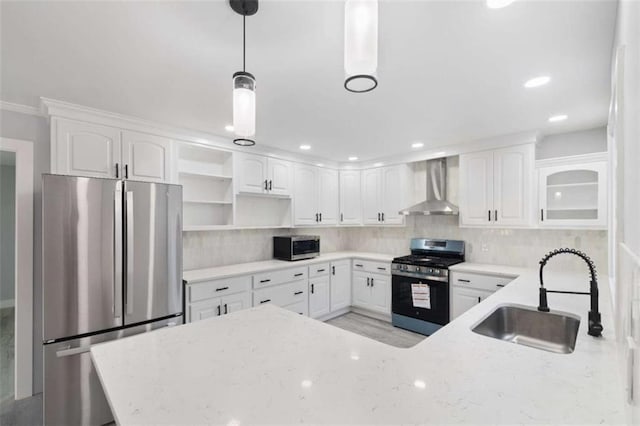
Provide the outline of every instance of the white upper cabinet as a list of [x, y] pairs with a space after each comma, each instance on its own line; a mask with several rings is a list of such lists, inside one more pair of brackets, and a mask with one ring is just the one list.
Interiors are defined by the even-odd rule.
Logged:
[[340, 171], [339, 176], [339, 186], [340, 198], [339, 202], [340, 210], [340, 225], [358, 225], [362, 224], [362, 203], [361, 198], [362, 194], [361, 187], [361, 171]]
[[294, 225], [338, 225], [338, 218], [339, 184], [337, 171], [303, 164], [296, 164], [294, 168]]
[[460, 155], [460, 225], [465, 226], [492, 226], [525, 227], [531, 225], [533, 168], [534, 160], [534, 145], [522, 145], [491, 151], [486, 151]]
[[121, 177], [121, 137], [119, 129], [111, 127], [55, 118], [52, 121], [52, 136], [51, 169], [53, 173], [69, 175], [108, 178]]
[[607, 166], [605, 161], [580, 164], [571, 164], [543, 167], [539, 168], [539, 193], [538, 197], [540, 210], [538, 220], [540, 226], [549, 227], [578, 228], [606, 228], [607, 222]]
[[405, 164], [380, 168], [364, 170], [362, 173], [362, 187], [363, 221], [365, 224], [388, 225], [400, 225], [404, 224], [404, 216], [400, 215], [399, 211], [408, 206], [408, 195], [411, 190], [410, 186], [412, 181], [410, 178], [411, 169]]
[[321, 224], [326, 225], [337, 225], [339, 217], [339, 178], [337, 170], [327, 169], [319, 169], [318, 176], [318, 210]]
[[318, 200], [318, 168], [313, 166], [296, 164], [294, 168], [294, 225], [316, 225], [319, 223]]
[[251, 154], [239, 153], [235, 155], [236, 159], [234, 171], [237, 182], [236, 192], [241, 193], [270, 194], [268, 195], [291, 196], [292, 164], [287, 161]]
[[127, 131], [122, 131], [122, 160], [124, 177], [133, 180], [153, 182], [169, 182], [172, 176], [171, 169], [172, 164], [171, 159], [171, 149], [172, 143], [170, 139], [152, 135]]
[[292, 193], [292, 163], [282, 160], [269, 158], [267, 163], [268, 179], [268, 193], [275, 195], [290, 196]]
[[172, 177], [172, 140], [154, 135], [126, 131], [112, 127], [63, 119], [54, 118], [52, 129], [52, 173], [107, 178], [124, 178], [132, 180], [155, 182], [170, 182]]

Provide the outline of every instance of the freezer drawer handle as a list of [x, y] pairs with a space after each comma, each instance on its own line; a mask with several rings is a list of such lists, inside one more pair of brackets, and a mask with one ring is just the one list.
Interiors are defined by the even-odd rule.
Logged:
[[79, 354], [89, 352], [91, 348], [91, 346], [80, 346], [82, 347], [70, 348], [62, 350], [56, 352], [56, 355], [58, 358], [70, 356]]
[[216, 288], [216, 292], [221, 291], [228, 290], [229, 288], [228, 286], [224, 286], [226, 287]]

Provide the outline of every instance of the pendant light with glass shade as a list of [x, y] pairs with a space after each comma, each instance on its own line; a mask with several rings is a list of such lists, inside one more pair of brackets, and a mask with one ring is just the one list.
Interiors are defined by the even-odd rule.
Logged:
[[345, 78], [344, 87], [349, 91], [359, 93], [367, 92], [377, 88], [378, 82], [376, 77], [377, 69], [378, 45], [378, 0], [345, 0], [345, 47], [344, 56]]
[[255, 145], [256, 108], [256, 98], [255, 93], [256, 83], [255, 78], [251, 73], [247, 72], [245, 67], [246, 61], [246, 16], [254, 15], [258, 9], [258, 0], [229, 0], [230, 6], [234, 11], [243, 16], [243, 69], [233, 74], [233, 126], [236, 137], [233, 142], [237, 145], [244, 146], [251, 146]]

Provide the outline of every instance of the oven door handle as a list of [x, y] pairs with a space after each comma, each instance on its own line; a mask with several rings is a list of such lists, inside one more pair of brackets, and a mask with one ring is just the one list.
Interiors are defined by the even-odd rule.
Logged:
[[396, 277], [394, 276], [405, 278], [411, 278], [435, 283], [448, 284], [449, 282], [448, 276], [446, 277], [438, 277], [426, 276], [418, 274], [414, 274], [394, 271], [392, 273], [392, 277]]

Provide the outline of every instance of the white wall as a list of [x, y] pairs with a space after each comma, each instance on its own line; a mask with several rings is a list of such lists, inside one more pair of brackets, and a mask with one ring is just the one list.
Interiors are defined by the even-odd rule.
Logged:
[[41, 193], [42, 180], [40, 175], [49, 171], [50, 153], [50, 139], [48, 123], [44, 118], [10, 111], [0, 110], [0, 136], [10, 138], [32, 141], [34, 145], [34, 222], [33, 233], [34, 237], [33, 254], [34, 269], [33, 278], [34, 287], [33, 292], [34, 297], [33, 304], [33, 348], [34, 352], [33, 361], [33, 392], [38, 393], [42, 391], [42, 274], [42, 244], [41, 237], [42, 233], [41, 224], [42, 220]]
[[15, 294], [15, 166], [9, 165], [0, 165], [0, 307], [6, 307], [13, 306]]
[[544, 137], [536, 144], [536, 159], [543, 159], [593, 153], [603, 152], [607, 152], [607, 142], [606, 127], [602, 126], [597, 128], [566, 133], [550, 135]]

